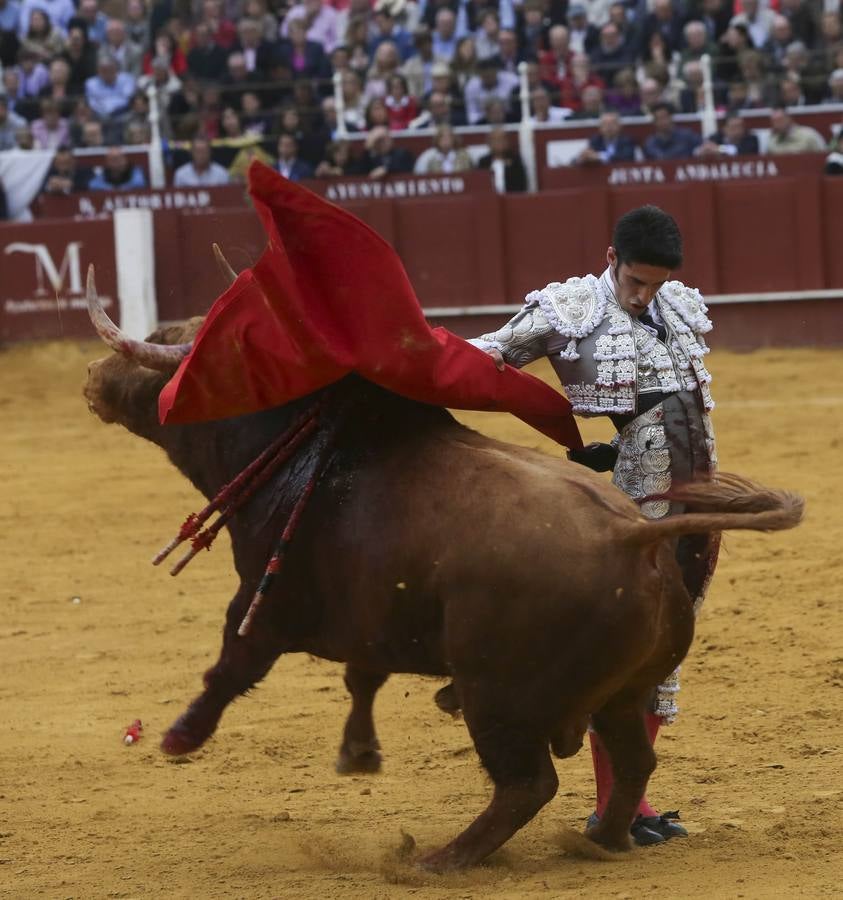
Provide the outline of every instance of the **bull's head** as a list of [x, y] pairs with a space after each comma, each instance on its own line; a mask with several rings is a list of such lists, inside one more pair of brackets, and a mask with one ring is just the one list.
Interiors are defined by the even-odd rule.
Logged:
[[[193, 340], [203, 321], [201, 317], [193, 318], [182, 324], [159, 328], [143, 341], [134, 340], [121, 331], [109, 318], [98, 297], [94, 281], [93, 267], [89, 267], [87, 283], [87, 301], [90, 318], [102, 340], [116, 352], [89, 363], [87, 381], [83, 391], [90, 410], [107, 423], [118, 422], [135, 432], [144, 433], [157, 421], [157, 399], [160, 392], [191, 348]], [[215, 244], [214, 251], [221, 272], [229, 285], [237, 277]]]

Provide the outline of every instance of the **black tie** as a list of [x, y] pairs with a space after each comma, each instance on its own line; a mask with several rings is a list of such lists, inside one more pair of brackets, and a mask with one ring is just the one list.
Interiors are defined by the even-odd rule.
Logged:
[[645, 325], [656, 331], [658, 337], [662, 342], [666, 342], [667, 334], [665, 326], [661, 324], [657, 324], [647, 310], [646, 310], [638, 316], [640, 322]]

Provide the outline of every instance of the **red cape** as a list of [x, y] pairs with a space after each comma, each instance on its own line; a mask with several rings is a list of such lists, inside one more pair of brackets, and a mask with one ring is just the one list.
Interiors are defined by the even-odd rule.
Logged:
[[567, 399], [539, 379], [508, 366], [500, 373], [489, 356], [443, 328], [430, 329], [396, 252], [362, 221], [255, 161], [249, 169], [250, 194], [268, 237], [268, 246], [253, 269], [242, 272], [228, 290], [218, 298], [197, 335], [191, 351], [159, 396], [159, 415], [162, 423], [189, 423], [247, 414], [283, 404], [338, 380], [352, 372], [403, 396], [430, 404], [460, 409], [508, 411], [565, 446], [577, 448], [583, 445]]

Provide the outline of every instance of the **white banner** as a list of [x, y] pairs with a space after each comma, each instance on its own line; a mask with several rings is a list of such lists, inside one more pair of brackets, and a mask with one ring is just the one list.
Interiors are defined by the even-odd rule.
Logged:
[[0, 185], [5, 193], [9, 220], [32, 221], [29, 206], [38, 195], [52, 163], [54, 152], [43, 150], [8, 150], [0, 153]]

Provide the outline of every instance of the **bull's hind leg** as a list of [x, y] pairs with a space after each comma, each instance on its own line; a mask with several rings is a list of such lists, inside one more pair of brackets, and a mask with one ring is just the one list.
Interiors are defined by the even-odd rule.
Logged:
[[162, 740], [161, 749], [170, 755], [179, 755], [195, 751], [213, 734], [227, 705], [238, 696], [244, 694], [266, 675], [285, 647], [282, 640], [270, 621], [258, 618], [247, 637], [238, 637], [237, 631], [251, 599], [252, 591], [240, 590], [228, 608], [221, 653], [218, 662], [204, 674], [205, 689], [169, 729]]
[[388, 678], [387, 674], [360, 669], [352, 664], [347, 664], [344, 682], [352, 698], [352, 709], [346, 722], [336, 767], [337, 772], [341, 774], [364, 773], [374, 773], [380, 770], [381, 764], [380, 746], [376, 736], [373, 717], [373, 705], [376, 693]]
[[549, 734], [531, 713], [535, 713], [535, 708], [525, 709], [523, 697], [530, 696], [530, 692], [502, 690], [479, 690], [458, 685], [466, 723], [482, 762], [494, 784], [493, 798], [486, 810], [460, 835], [446, 846], [422, 858], [419, 863], [424, 867], [436, 871], [456, 869], [476, 864], [501, 846], [534, 817], [556, 794], [558, 779], [549, 753]]
[[586, 832], [589, 838], [607, 849], [618, 851], [631, 849], [629, 830], [645, 792], [648, 780], [656, 766], [656, 757], [647, 735], [644, 710], [645, 701], [629, 704], [609, 704], [592, 717], [593, 726], [609, 755], [614, 776], [612, 791], [604, 813], [599, 823]]

